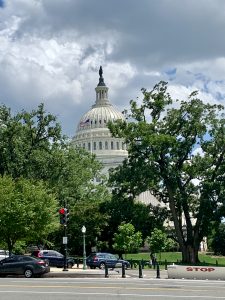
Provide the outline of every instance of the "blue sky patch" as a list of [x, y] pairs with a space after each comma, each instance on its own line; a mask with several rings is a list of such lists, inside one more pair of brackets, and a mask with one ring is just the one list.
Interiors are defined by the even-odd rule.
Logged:
[[0, 8], [4, 7], [4, 0], [0, 0]]
[[172, 68], [165, 70], [165, 74], [169, 77], [170, 80], [173, 80], [176, 76], [177, 68]]

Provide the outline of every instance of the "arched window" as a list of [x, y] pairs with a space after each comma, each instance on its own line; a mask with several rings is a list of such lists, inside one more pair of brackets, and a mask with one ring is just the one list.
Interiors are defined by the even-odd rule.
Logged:
[[91, 143], [89, 141], [88, 146], [88, 150], [91, 151]]
[[119, 149], [119, 142], [116, 142], [117, 148], [118, 151]]
[[114, 145], [112, 140], [111, 142], [111, 147], [112, 151], [114, 149]]
[[105, 141], [105, 149], [108, 150], [108, 141]]
[[94, 149], [95, 151], [96, 149], [96, 143], [95, 141], [93, 145]]
[[99, 149], [102, 150], [102, 142], [100, 140], [99, 145]]

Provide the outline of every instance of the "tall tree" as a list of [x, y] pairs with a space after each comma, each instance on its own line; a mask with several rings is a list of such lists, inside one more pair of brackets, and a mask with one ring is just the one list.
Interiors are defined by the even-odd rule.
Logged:
[[28, 178], [44, 179], [42, 180], [49, 179], [49, 173], [52, 171], [53, 165], [48, 164], [52, 161], [50, 159], [54, 153], [55, 149], [63, 148], [65, 144], [65, 139], [61, 133], [61, 127], [56, 121], [56, 117], [45, 112], [43, 104], [40, 104], [36, 110], [33, 110], [29, 113], [25, 111], [12, 115], [10, 109], [4, 106], [0, 106], [0, 174], [10, 174], [13, 178], [17, 178], [21, 176]]
[[57, 202], [54, 196], [43, 183], [22, 178], [15, 181], [9, 176], [0, 177], [0, 209], [1, 213], [0, 222], [0, 238], [7, 244], [9, 252], [11, 253], [15, 245], [19, 240], [30, 241], [46, 240], [48, 236], [51, 232], [55, 231], [58, 226], [56, 210], [57, 206]]
[[122, 257], [122, 254], [132, 253], [137, 252], [140, 247], [142, 243], [142, 235], [140, 231], [135, 232], [135, 228], [132, 224], [128, 223], [122, 223], [118, 228], [118, 232], [114, 233], [114, 242], [113, 247]]
[[[4, 106], [0, 106], [0, 176], [9, 175], [14, 179], [25, 178], [37, 181], [41, 180], [45, 182], [58, 201], [58, 209], [62, 206], [68, 206], [70, 210], [70, 218], [68, 231], [71, 236], [70, 241], [75, 241], [79, 243], [79, 239], [75, 239], [78, 234], [78, 230], [73, 230], [78, 226], [75, 224], [87, 224], [90, 217], [90, 211], [92, 216], [92, 222], [88, 231], [90, 235], [90, 242], [94, 239], [105, 223], [105, 217], [100, 215], [98, 211], [99, 203], [107, 199], [109, 194], [104, 183], [95, 186], [93, 179], [96, 177], [101, 178], [100, 171], [102, 167], [100, 163], [89, 153], [81, 149], [73, 149], [68, 139], [62, 135], [61, 128], [57, 121], [56, 117], [46, 112], [42, 103], [38, 108], [29, 112], [23, 111], [14, 115], [11, 113], [10, 109]], [[82, 209], [85, 213], [76, 213]], [[54, 234], [51, 239], [54, 240]], [[72, 247], [75, 248], [75, 242]]]
[[131, 109], [128, 115], [130, 122], [120, 121], [115, 124], [108, 124], [113, 135], [125, 138], [129, 154], [128, 158], [123, 165], [116, 169], [111, 178], [115, 193], [126, 193], [133, 197], [149, 189], [159, 201], [163, 201], [168, 207], [174, 226], [177, 240], [181, 249], [183, 262], [197, 263], [198, 259], [198, 251], [201, 240], [209, 233], [211, 221], [220, 218], [224, 213], [221, 209], [224, 203], [225, 145], [225, 120], [222, 113], [223, 106], [205, 104], [197, 97], [197, 93], [193, 92], [187, 101], [173, 101], [167, 90], [167, 83], [161, 82], [149, 92], [142, 88], [143, 98], [142, 104], [138, 105], [137, 101], [131, 101]]

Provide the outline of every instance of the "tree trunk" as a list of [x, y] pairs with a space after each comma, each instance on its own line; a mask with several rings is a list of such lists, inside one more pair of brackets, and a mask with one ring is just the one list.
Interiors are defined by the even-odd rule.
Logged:
[[182, 262], [185, 263], [195, 264], [199, 262], [198, 255], [198, 247], [196, 247], [192, 245], [186, 245], [188, 246], [183, 246], [181, 250], [182, 252]]

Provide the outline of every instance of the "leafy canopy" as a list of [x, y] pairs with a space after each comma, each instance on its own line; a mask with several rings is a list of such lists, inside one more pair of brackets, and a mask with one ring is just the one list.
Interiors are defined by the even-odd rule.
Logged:
[[136, 232], [135, 233], [135, 229], [133, 225], [129, 223], [123, 223], [125, 224], [121, 224], [118, 228], [118, 233], [114, 233], [114, 241], [113, 248], [117, 251], [121, 253], [132, 253], [137, 252], [142, 242], [142, 235], [140, 231]]
[[54, 196], [46, 186], [41, 181], [37, 182], [22, 178], [15, 181], [9, 176], [6, 175], [0, 178], [0, 209], [1, 213], [0, 224], [1, 229], [0, 233], [0, 237], [7, 245], [10, 252], [11, 252], [15, 244], [20, 240], [28, 241], [45, 240], [49, 234], [58, 228], [56, 213], [57, 202]]
[[176, 238], [181, 248], [183, 261], [194, 263], [198, 261], [198, 251], [200, 243], [204, 236], [207, 236], [211, 229], [211, 221], [221, 218], [224, 212], [225, 191], [224, 187], [225, 161], [225, 120], [223, 114], [223, 107], [219, 105], [204, 104], [197, 96], [196, 92], [192, 93], [186, 101], [174, 101], [167, 91], [167, 83], [161, 81], [149, 92], [142, 88], [143, 98], [142, 102], [139, 106], [137, 101], [131, 101], [131, 108], [128, 116], [129, 122], [120, 120], [116, 124], [110, 123], [109, 127], [113, 135], [124, 138], [128, 148], [129, 155], [127, 160], [111, 174], [111, 182], [116, 194], [126, 194], [133, 198], [145, 190], [150, 190], [156, 198], [166, 204], [175, 228]]

